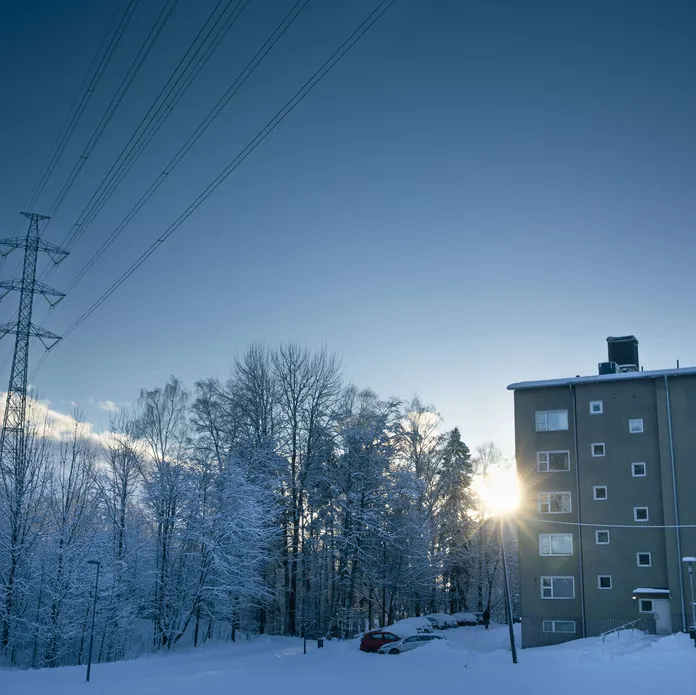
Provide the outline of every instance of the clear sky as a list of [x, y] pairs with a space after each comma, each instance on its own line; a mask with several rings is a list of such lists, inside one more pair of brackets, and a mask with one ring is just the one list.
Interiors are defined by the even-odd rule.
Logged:
[[[605, 336], [635, 333], [645, 369], [696, 364], [695, 276], [696, 170], [696, 3], [663, 0], [537, 1], [399, 0], [368, 34], [257, 150], [116, 293], [49, 356], [35, 380], [43, 397], [64, 413], [77, 401], [92, 421], [107, 421], [98, 402], [132, 403], [141, 387], [154, 387], [174, 373], [189, 384], [205, 376], [226, 376], [232, 359], [254, 341], [328, 345], [342, 358], [346, 378], [386, 396], [418, 394], [441, 411], [447, 427], [459, 426], [469, 445], [494, 439], [509, 456], [513, 451], [512, 395], [504, 388], [512, 381], [593, 373], [605, 354]], [[13, 236], [32, 186], [116, 7], [116, 0], [36, 0], [30, 3], [0, 0], [0, 237]], [[164, 185], [90, 273], [44, 322], [47, 329], [63, 332], [187, 206], [361, 21], [378, 0], [314, 0]], [[64, 288], [140, 196], [292, 5], [291, 0], [252, 0], [187, 94], [50, 283]], [[181, 0], [72, 190], [46, 230], [46, 239], [60, 244], [212, 8], [214, 0]], [[162, 0], [143, 0], [35, 212], [50, 206], [163, 4]], [[0, 307], [0, 320], [11, 319], [17, 297], [6, 297]], [[0, 267], [1, 277], [11, 276], [18, 261], [12, 255]], [[0, 356], [4, 360], [12, 339], [5, 337]]]

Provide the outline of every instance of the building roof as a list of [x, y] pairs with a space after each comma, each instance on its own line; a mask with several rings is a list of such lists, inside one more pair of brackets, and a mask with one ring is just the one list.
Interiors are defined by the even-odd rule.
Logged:
[[532, 389], [563, 386], [618, 381], [641, 379], [654, 379], [668, 377], [696, 375], [696, 367], [688, 367], [684, 368], [679, 368], [660, 370], [617, 373], [602, 375], [580, 376], [569, 378], [522, 382], [515, 383], [508, 385], [507, 390], [513, 390]]

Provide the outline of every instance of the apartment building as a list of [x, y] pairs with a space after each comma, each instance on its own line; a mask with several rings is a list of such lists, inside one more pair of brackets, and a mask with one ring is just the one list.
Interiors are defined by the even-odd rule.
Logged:
[[607, 339], [608, 360], [599, 364], [598, 375], [511, 384], [508, 388], [514, 392], [517, 467], [522, 499], [518, 515], [520, 595], [523, 648], [595, 635], [640, 618], [643, 626], [660, 634], [686, 629], [691, 622], [692, 602], [687, 564], [681, 559], [696, 556], [696, 367], [642, 372], [638, 357], [638, 342], [634, 336]]

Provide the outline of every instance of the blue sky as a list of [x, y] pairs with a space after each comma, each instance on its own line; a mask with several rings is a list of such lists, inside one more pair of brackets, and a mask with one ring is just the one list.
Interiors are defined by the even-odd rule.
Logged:
[[[231, 360], [255, 340], [274, 345], [290, 339], [312, 347], [327, 345], [343, 359], [345, 378], [385, 395], [418, 395], [439, 407], [447, 427], [459, 426], [471, 446], [492, 438], [510, 456], [513, 451], [512, 396], [504, 388], [513, 381], [593, 373], [605, 354], [606, 335], [637, 334], [645, 369], [696, 364], [694, 229], [696, 218], [696, 52], [693, 47], [696, 8], [691, 2], [501, 2], [399, 0], [323, 82], [128, 282], [49, 356], [35, 380], [42, 395], [63, 412], [77, 401], [94, 422], [107, 421], [98, 401], [133, 402], [140, 388], [162, 384], [172, 372], [190, 384], [205, 376], [226, 376]], [[313, 0], [288, 33], [113, 247], [43, 324], [58, 334], [65, 330], [182, 211], [375, 6], [376, 0]], [[0, 2], [0, 222], [3, 236], [13, 236], [32, 185], [116, 7], [115, 1]], [[252, 0], [195, 83], [50, 283], [64, 288], [136, 201], [292, 5], [290, 0]], [[70, 193], [45, 232], [47, 240], [60, 243], [214, 5], [212, 0], [180, 0], [170, 20]], [[143, 1], [35, 212], [43, 212], [52, 202], [162, 5]], [[7, 297], [0, 308], [1, 320], [10, 320], [16, 299]], [[11, 257], [0, 266], [2, 278], [13, 272], [17, 261]], [[5, 337], [0, 353], [3, 360], [11, 344]]]

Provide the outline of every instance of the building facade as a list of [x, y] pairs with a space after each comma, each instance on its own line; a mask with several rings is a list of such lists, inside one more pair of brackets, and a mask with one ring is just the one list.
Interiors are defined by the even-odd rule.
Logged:
[[637, 339], [630, 337], [609, 340], [609, 362], [599, 364], [599, 375], [509, 385], [514, 392], [517, 470], [522, 495], [518, 518], [520, 602], [523, 648], [595, 635], [637, 619], [642, 627], [663, 634], [686, 629], [691, 622], [692, 600], [687, 564], [681, 560], [696, 553], [696, 368], [649, 371], [639, 371]]

